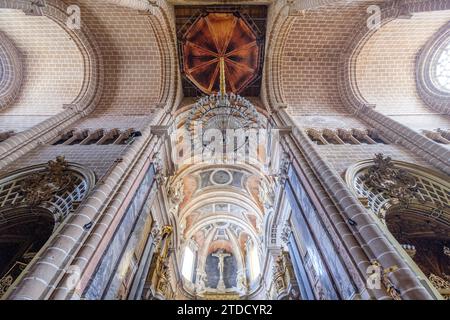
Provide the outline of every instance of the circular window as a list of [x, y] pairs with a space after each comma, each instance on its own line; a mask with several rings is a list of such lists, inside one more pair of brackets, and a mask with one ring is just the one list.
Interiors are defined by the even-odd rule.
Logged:
[[447, 91], [450, 91], [450, 39], [441, 48], [437, 53], [436, 60], [434, 67], [434, 77], [436, 82], [438, 86]]
[[0, 83], [2, 83], [3, 79], [4, 72], [3, 71], [3, 64], [0, 60]]
[[450, 96], [450, 22], [448, 22], [429, 39], [421, 49], [416, 60], [416, 77], [417, 91], [422, 100], [431, 108], [437, 112], [447, 114], [450, 106], [449, 100]]
[[231, 183], [232, 181], [232, 174], [229, 172], [225, 170], [218, 170], [214, 172], [211, 177], [212, 182], [217, 185], [226, 185]]

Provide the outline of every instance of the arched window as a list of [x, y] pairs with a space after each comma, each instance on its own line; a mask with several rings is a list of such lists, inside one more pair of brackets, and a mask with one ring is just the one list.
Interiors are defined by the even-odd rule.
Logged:
[[447, 22], [430, 38], [420, 51], [416, 60], [416, 79], [418, 94], [427, 105], [437, 112], [447, 114], [450, 107], [450, 30], [450, 22]]
[[346, 175], [347, 183], [367, 209], [375, 215], [387, 237], [410, 264], [415, 271], [423, 278], [427, 278], [437, 291], [445, 298], [450, 298], [450, 249], [450, 185], [446, 176], [432, 170], [407, 163], [393, 160], [379, 153], [374, 160], [367, 160], [358, 163], [348, 169]]
[[450, 92], [450, 40], [448, 40], [439, 50], [435, 64], [433, 66], [434, 77], [437, 84], [443, 89]]
[[192, 281], [193, 274], [194, 260], [194, 253], [190, 247], [186, 246], [184, 253], [183, 259], [182, 270], [182, 274], [184, 278], [190, 281]]
[[95, 176], [93, 172], [78, 165], [66, 162], [64, 157], [59, 157], [54, 161], [50, 161], [45, 165], [36, 165], [16, 171], [5, 176], [0, 176], [0, 297], [6, 293], [8, 289], [19, 276], [28, 264], [38, 253], [67, 215], [73, 212], [86, 197], [95, 184]]
[[261, 271], [260, 270], [260, 264], [257, 245], [253, 244], [252, 244], [250, 248], [249, 255], [250, 261], [250, 271], [251, 281], [253, 281], [257, 279], [260, 275]]

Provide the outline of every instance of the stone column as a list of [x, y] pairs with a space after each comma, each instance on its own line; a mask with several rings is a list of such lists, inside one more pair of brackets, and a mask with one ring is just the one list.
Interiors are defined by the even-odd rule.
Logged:
[[[290, 140], [289, 146], [296, 159], [306, 158], [308, 168], [304, 168], [312, 181], [316, 176], [326, 191], [325, 197], [321, 200], [326, 206], [326, 215], [330, 214], [329, 219], [334, 223], [332, 227], [338, 230], [343, 243], [356, 263], [361, 276], [366, 276], [367, 268], [370, 264], [367, 258], [379, 261], [382, 267], [386, 269], [397, 266], [396, 270], [390, 274], [390, 278], [396, 288], [400, 290], [402, 299], [432, 299], [432, 297], [420, 282], [415, 274], [402, 258], [367, 211], [350, 191], [339, 176], [318, 153], [306, 135], [296, 127], [294, 122], [284, 110], [279, 110], [277, 120], [284, 125], [292, 125], [293, 131]], [[382, 295], [377, 298], [389, 298]], [[333, 206], [338, 210], [333, 212]]]
[[[80, 298], [94, 271], [103, 251], [114, 233], [115, 228], [122, 217], [128, 204], [132, 199], [131, 195], [137, 188], [151, 161], [151, 157], [157, 146], [157, 139], [151, 132], [152, 125], [164, 120], [164, 110], [159, 109], [153, 120], [142, 133], [142, 137], [128, 149], [123, 158], [109, 174], [104, 181], [95, 188], [91, 194], [75, 213], [68, 218], [61, 230], [55, 234], [37, 261], [29, 266], [17, 287], [10, 294], [9, 299], [23, 299], [27, 300], [48, 299], [61, 299]], [[70, 270], [77, 270], [75, 276]], [[76, 287], [73, 283], [76, 278]]]

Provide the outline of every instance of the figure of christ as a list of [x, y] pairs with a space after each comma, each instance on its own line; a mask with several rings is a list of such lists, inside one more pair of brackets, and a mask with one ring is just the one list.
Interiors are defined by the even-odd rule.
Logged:
[[222, 250], [221, 250], [216, 253], [211, 256], [213, 256], [218, 258], [219, 259], [218, 266], [220, 277], [220, 279], [218, 283], [217, 288], [220, 291], [225, 291], [226, 287], [225, 286], [223, 277], [224, 275], [224, 259], [229, 256], [231, 256], [230, 254], [222, 252], [224, 251]]

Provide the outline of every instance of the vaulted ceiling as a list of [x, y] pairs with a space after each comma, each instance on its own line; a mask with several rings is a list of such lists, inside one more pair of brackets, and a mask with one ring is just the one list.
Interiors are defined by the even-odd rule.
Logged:
[[175, 14], [179, 51], [184, 95], [188, 97], [196, 97], [202, 94], [208, 94], [219, 91], [219, 57], [225, 58], [225, 74], [227, 91], [241, 94], [245, 96], [259, 96], [260, 92], [264, 53], [267, 11], [267, 6], [175, 6]]

